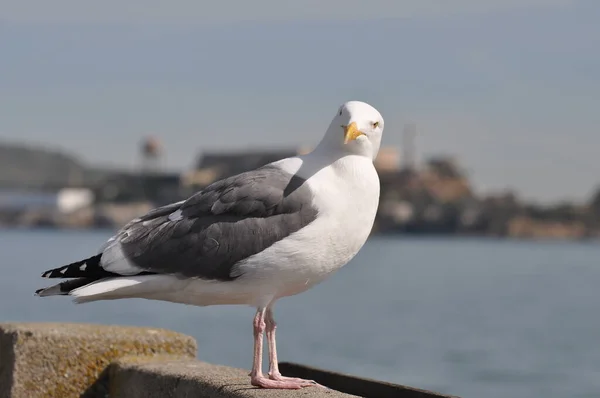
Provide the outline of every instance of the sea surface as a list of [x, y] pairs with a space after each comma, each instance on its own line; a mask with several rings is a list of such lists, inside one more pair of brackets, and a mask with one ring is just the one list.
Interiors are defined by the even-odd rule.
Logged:
[[[373, 237], [355, 259], [329, 279], [305, 293], [281, 300], [276, 307], [279, 355], [281, 359], [457, 395], [467, 398], [585, 398], [600, 397], [600, 243], [544, 242], [451, 238]], [[0, 230], [0, 321], [56, 321], [135, 325], [168, 328], [194, 336], [199, 344], [198, 358], [209, 362], [245, 368], [251, 367], [253, 308], [240, 306], [198, 307], [144, 300], [109, 301], [75, 305], [66, 297], [37, 298], [32, 291], [49, 283], [40, 277], [41, 271], [77, 260], [94, 253], [112, 231], [28, 231]]]

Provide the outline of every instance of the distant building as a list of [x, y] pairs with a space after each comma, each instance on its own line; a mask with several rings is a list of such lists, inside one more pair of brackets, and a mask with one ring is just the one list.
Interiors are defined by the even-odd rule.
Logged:
[[394, 171], [398, 171], [401, 166], [401, 158], [400, 151], [395, 147], [382, 147], [379, 151], [378, 155], [374, 162], [374, 164], [377, 170], [387, 172]]
[[84, 188], [64, 188], [53, 192], [47, 191], [38, 191], [6, 190], [0, 191], [0, 212], [11, 212], [28, 210], [45, 211], [55, 211], [59, 213], [67, 214], [92, 205], [94, 201], [94, 195], [91, 189]]
[[464, 173], [461, 169], [459, 165], [459, 161], [455, 157], [449, 156], [437, 156], [429, 159], [426, 163], [426, 170], [429, 172], [434, 173], [444, 178], [464, 178]]
[[120, 171], [116, 172], [108, 173], [94, 184], [98, 203], [110, 202], [117, 203], [138, 202], [147, 201], [157, 205], [162, 205], [181, 200], [183, 199], [184, 194], [181, 188], [181, 176], [177, 173], [152, 173], [144, 174], [136, 172], [129, 172]]

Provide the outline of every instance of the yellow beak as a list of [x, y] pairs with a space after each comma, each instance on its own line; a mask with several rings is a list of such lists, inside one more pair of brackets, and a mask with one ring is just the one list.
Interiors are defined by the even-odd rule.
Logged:
[[360, 136], [365, 134], [357, 128], [356, 122], [353, 122], [347, 126], [343, 126], [344, 128], [344, 144], [346, 144], [351, 141], [355, 140], [355, 139]]

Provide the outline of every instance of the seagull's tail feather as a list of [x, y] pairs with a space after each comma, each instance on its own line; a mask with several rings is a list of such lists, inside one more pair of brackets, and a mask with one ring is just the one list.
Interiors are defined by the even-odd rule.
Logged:
[[178, 279], [172, 276], [156, 275], [137, 275], [133, 276], [110, 277], [99, 279], [79, 278], [67, 281], [42, 289], [36, 290], [35, 295], [42, 297], [60, 295], [67, 295], [73, 297], [75, 303], [83, 303], [101, 300], [108, 300], [124, 298], [147, 298], [162, 291], [171, 289], [172, 283], [177, 283]]
[[94, 281], [94, 279], [86, 278], [77, 278], [60, 283], [46, 288], [39, 289], [35, 291], [35, 295], [42, 297], [58, 295], [67, 295], [73, 290], [86, 285]]
[[102, 268], [100, 262], [103, 253], [101, 253], [89, 258], [46, 271], [41, 276], [45, 278], [75, 278], [49, 287], [36, 290], [35, 295], [42, 297], [58, 295], [68, 295], [73, 291], [79, 288], [91, 284], [96, 281], [116, 276], [116, 274], [107, 271]]
[[135, 297], [144, 292], [146, 283], [156, 277], [154, 276], [145, 275], [143, 276], [122, 277], [114, 278], [109, 278], [101, 279], [74, 289], [69, 292], [69, 295], [74, 297], [74, 303], [82, 303], [100, 300], [106, 300], [130, 297]]
[[148, 294], [148, 288], [158, 290], [164, 286], [160, 282], [157, 286], [154, 282], [158, 275], [143, 272], [137, 275], [125, 276], [104, 270], [101, 264], [102, 253], [94, 256], [44, 272], [41, 277], [50, 278], [74, 278], [48, 287], [36, 290], [35, 295], [42, 297], [61, 295], [73, 296], [76, 303], [82, 303], [91, 301], [143, 296]]

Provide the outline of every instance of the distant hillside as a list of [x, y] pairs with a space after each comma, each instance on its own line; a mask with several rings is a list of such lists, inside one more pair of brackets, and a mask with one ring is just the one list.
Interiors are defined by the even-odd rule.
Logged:
[[34, 148], [16, 144], [0, 143], [0, 187], [7, 188], [36, 188], [41, 189], [45, 188], [52, 189], [65, 186], [78, 185], [84, 182], [88, 173], [87, 167], [74, 156], [63, 152], [41, 148]]

